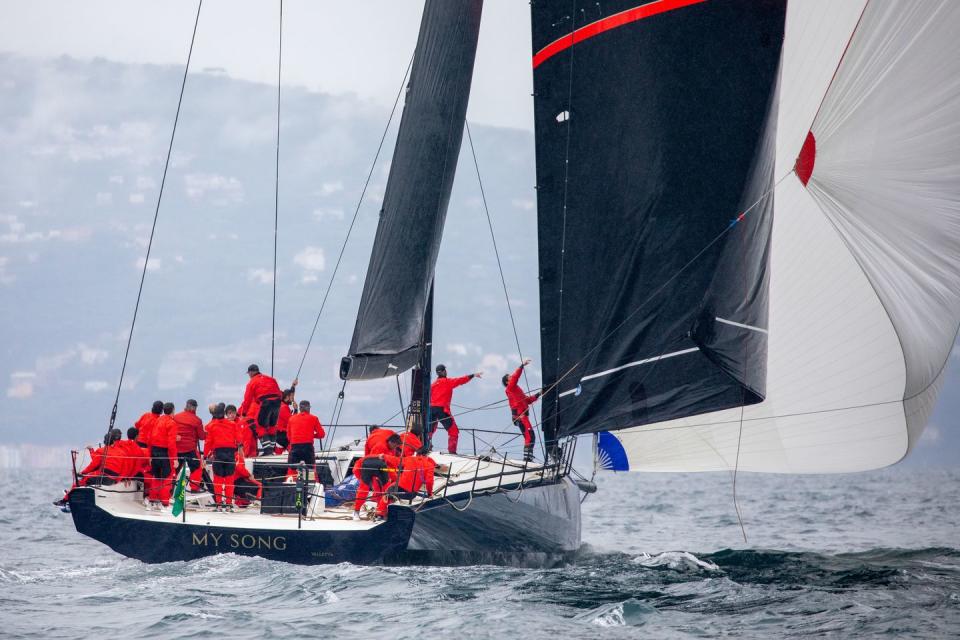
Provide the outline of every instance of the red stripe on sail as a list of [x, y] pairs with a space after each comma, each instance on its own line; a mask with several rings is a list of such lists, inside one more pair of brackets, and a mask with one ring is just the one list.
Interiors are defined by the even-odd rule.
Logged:
[[688, 6], [706, 2], [706, 0], [656, 0], [646, 4], [614, 14], [575, 30], [570, 34], [557, 39], [540, 50], [533, 57], [533, 67], [535, 68], [554, 55], [569, 48], [578, 43], [602, 33], [645, 18]]

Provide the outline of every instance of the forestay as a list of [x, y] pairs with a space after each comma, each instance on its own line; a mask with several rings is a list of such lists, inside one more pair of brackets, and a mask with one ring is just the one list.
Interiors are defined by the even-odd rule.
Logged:
[[789, 3], [780, 73], [773, 222], [769, 264], [770, 283], [766, 398], [762, 403], [601, 434], [601, 462], [613, 469], [678, 471], [732, 469], [778, 472], [850, 472], [895, 464], [915, 446], [933, 407], [960, 322], [960, 92], [960, 3], [950, 1], [848, 2], [809, 0]]
[[412, 367], [418, 360], [425, 313], [461, 143], [475, 57], [483, 0], [426, 0], [401, 122], [349, 354], [341, 363], [342, 379], [370, 379], [396, 375]]

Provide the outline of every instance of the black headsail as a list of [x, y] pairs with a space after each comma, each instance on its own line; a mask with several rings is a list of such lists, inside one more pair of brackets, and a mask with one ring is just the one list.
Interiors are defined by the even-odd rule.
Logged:
[[344, 380], [373, 379], [396, 375], [414, 366], [420, 357], [425, 315], [462, 138], [481, 17], [482, 0], [426, 0], [397, 141], [349, 354], [342, 360], [340, 374]]
[[765, 395], [767, 334], [768, 256], [771, 224], [778, 69], [784, 31], [785, 0], [607, 0], [603, 2], [536, 0], [532, 3], [542, 331], [546, 438], [630, 427], [759, 402]]

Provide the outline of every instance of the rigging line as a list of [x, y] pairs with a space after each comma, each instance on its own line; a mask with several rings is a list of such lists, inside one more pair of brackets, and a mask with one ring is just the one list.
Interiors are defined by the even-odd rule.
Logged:
[[[346, 380], [345, 379], [337, 396], [331, 416], [331, 421], [327, 424], [331, 425], [331, 433], [328, 438], [328, 448], [332, 449], [334, 438], [337, 428], [339, 425], [339, 417], [338, 406], [342, 411], [342, 406], [345, 395]], [[321, 441], [321, 450], [323, 450], [323, 444]]]
[[[400, 375], [397, 375], [395, 379], [396, 379], [396, 383], [400, 408], [400, 412], [403, 416], [404, 420], [404, 423], [406, 423], [407, 419], [404, 402], [402, 395], [400, 383]], [[427, 426], [425, 424], [425, 431]], [[412, 397], [411, 400], [412, 403]]]
[[277, 100], [276, 137], [275, 182], [275, 206], [274, 229], [273, 264], [272, 320], [271, 329], [271, 377], [274, 377], [277, 288], [278, 235], [279, 201], [279, 178], [280, 144], [281, 94], [282, 52], [283, 12], [283, 0], [279, 0], [278, 64], [277, 69]]
[[[510, 299], [494, 231], [477, 158], [469, 124], [465, 119], [465, 127], [478, 181], [479, 188], [497, 263], [502, 286], [516, 344], [521, 362], [524, 360], [523, 353], [520, 343], [517, 327]], [[524, 382], [529, 390], [530, 385], [525, 366], [523, 368]], [[546, 451], [541, 432], [540, 444], [542, 453], [546, 457]], [[535, 408], [531, 406], [530, 408], [533, 413], [534, 420], [537, 424], [539, 420]]]
[[[572, 125], [572, 98], [574, 75], [574, 52], [577, 47], [573, 46], [576, 27], [576, 0], [572, 0], [571, 4], [570, 61], [568, 80], [566, 131], [562, 209], [561, 253], [560, 259], [557, 328], [556, 363], [558, 374], [560, 369], [560, 352], [562, 341], [563, 293], [565, 257], [566, 221], [568, 206], [569, 169], [570, 148]], [[554, 395], [554, 413], [559, 412], [559, 394]], [[552, 439], [557, 440], [557, 432], [560, 422], [556, 422]], [[562, 378], [558, 378], [553, 386], [557, 386]]]
[[133, 335], [143, 291], [146, 274], [156, 230], [163, 192], [168, 171], [179, 117], [193, 50], [203, 0], [199, 0], [179, 96], [172, 130], [167, 152], [153, 220], [142, 271], [136, 300], [124, 355], [121, 371], [114, 402], [109, 422], [110, 430], [114, 427], [122, 385], [132, 342]]
[[411, 56], [405, 74], [383, 133], [380, 140], [373, 162], [372, 162], [352, 219], [322, 300], [315, 322], [299, 365], [295, 378], [299, 378], [303, 366], [317, 329], [319, 321], [326, 304], [331, 288], [340, 266], [345, 250], [359, 213], [362, 202], [370, 183], [391, 124], [401, 97], [404, 91], [413, 61], [413, 56]]

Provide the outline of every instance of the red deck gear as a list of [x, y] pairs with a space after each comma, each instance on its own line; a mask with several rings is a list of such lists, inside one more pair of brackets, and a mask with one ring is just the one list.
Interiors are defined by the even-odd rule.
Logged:
[[256, 417], [259, 411], [259, 405], [263, 399], [272, 397], [281, 398], [281, 391], [277, 381], [273, 378], [262, 373], [258, 373], [249, 380], [246, 387], [243, 401], [238, 411], [239, 415], [251, 416]]
[[214, 450], [218, 448], [228, 448], [235, 449], [239, 443], [236, 423], [222, 418], [213, 418], [206, 426], [206, 431], [204, 445], [204, 455], [207, 459], [212, 456]]
[[305, 412], [302, 412], [290, 417], [287, 427], [287, 435], [290, 446], [298, 444], [313, 444], [314, 439], [321, 439], [325, 437], [325, 432], [319, 420], [316, 416]]
[[173, 419], [177, 424], [177, 438], [176, 452], [181, 453], [188, 452], [197, 450], [199, 441], [204, 438], [204, 433], [202, 420], [194, 413], [183, 411], [174, 415]]
[[149, 439], [152, 435], [153, 428], [160, 415], [148, 412], [142, 415], [136, 422], [134, 425], [138, 430], [137, 442], [149, 446]]
[[370, 434], [367, 439], [365, 445], [365, 456], [382, 454], [391, 454], [395, 453], [389, 447], [387, 440], [392, 436], [398, 435], [393, 430], [387, 429], [378, 429]]

